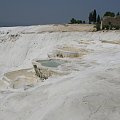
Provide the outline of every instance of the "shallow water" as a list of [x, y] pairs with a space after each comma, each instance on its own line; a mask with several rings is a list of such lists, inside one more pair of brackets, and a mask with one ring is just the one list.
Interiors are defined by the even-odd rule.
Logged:
[[53, 68], [57, 67], [62, 64], [66, 62], [65, 61], [57, 60], [40, 60], [36, 62], [40, 62], [42, 66], [51, 67], [55, 67]]

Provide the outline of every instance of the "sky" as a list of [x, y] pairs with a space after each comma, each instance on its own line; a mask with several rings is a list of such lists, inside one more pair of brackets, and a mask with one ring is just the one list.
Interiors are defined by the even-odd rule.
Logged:
[[27, 25], [48, 24], [62, 24], [67, 23], [69, 22], [71, 18], [81, 19], [84, 20], [88, 20], [88, 18], [89, 12], [90, 12], [94, 9], [96, 9], [98, 14], [99, 13], [101, 16], [107, 11], [120, 12], [120, 0], [0, 0], [0, 26], [8, 26]]

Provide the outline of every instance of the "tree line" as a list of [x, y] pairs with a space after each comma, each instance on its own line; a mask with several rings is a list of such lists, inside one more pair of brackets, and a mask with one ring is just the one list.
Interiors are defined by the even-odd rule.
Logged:
[[[100, 23], [101, 19], [100, 20], [100, 15], [97, 15], [97, 13], [95, 9], [93, 10], [95, 11], [90, 12], [89, 17], [89, 24], [92, 24], [98, 22], [96, 23]], [[69, 24], [85, 24], [87, 22], [84, 20], [78, 20], [74, 18], [71, 19]]]
[[70, 24], [85, 24], [87, 22], [80, 20], [78, 20], [74, 18], [73, 18], [70, 20]]
[[[97, 25], [95, 26], [97, 30], [100, 30], [100, 26], [102, 17], [100, 17], [99, 13], [98, 15], [96, 9], [93, 10], [93, 11], [89, 13], [89, 17], [88, 18], [89, 24], [93, 24]], [[69, 24], [84, 24], [88, 22], [82, 20], [78, 20], [74, 18], [71, 19]], [[104, 13], [103, 17], [108, 16], [112, 17], [119, 16], [120, 16], [120, 13], [118, 12], [115, 14], [114, 12], [108, 11]], [[117, 28], [118, 30], [118, 25]], [[107, 26], [107, 28], [108, 28], [108, 27]]]
[[89, 24], [94, 23], [92, 24], [99, 23], [101, 22], [101, 20], [99, 13], [97, 16], [97, 13], [95, 9], [93, 10], [95, 11], [90, 12], [89, 15]]

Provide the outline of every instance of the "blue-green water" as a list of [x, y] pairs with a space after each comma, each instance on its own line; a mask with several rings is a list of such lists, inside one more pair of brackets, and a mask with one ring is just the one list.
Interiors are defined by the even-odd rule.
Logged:
[[42, 66], [51, 67], [55, 67], [53, 68], [57, 67], [62, 64], [66, 62], [65, 61], [57, 60], [39, 60], [36, 62], [40, 62]]

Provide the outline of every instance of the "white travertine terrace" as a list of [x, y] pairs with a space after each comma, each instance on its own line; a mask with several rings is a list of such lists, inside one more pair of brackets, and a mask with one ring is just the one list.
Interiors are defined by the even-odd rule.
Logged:
[[[36, 26], [5, 28], [0, 28], [0, 120], [119, 120], [120, 118], [120, 43], [120, 31], [108, 31], [90, 32], [87, 28], [89, 28], [93, 31], [92, 26], [89, 27], [84, 25], [75, 27], [76, 26], [64, 26], [47, 25], [43, 26]], [[70, 74], [60, 75], [54, 75], [43, 81], [32, 78], [35, 74], [33, 69], [32, 60], [38, 58], [38, 60], [45, 60], [49, 59], [48, 55], [58, 48], [58, 46], [77, 46], [81, 49], [89, 51], [86, 54], [80, 57], [72, 58], [59, 58], [64, 60], [71, 61], [71, 63], [64, 64], [58, 67], [62, 71], [66, 71]], [[17, 80], [13, 86], [6, 80], [4, 78], [6, 73], [12, 80]], [[30, 83], [32, 79], [37, 81], [34, 85], [26, 84], [27, 79]], [[24, 69], [32, 69], [33, 73], [30, 71], [25, 72]]]

